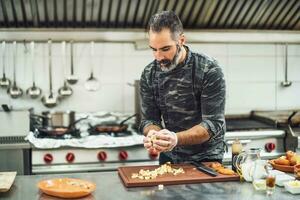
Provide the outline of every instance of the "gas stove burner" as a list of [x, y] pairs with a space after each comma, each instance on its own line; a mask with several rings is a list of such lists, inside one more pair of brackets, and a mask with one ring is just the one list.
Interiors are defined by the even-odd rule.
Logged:
[[45, 138], [62, 139], [80, 138], [82, 138], [81, 137], [79, 129], [69, 129], [65, 127], [49, 127], [45, 128], [37, 128], [35, 132], [35, 136], [38, 138]]
[[99, 125], [95, 125], [97, 126], [90, 126], [90, 128], [88, 130], [89, 134], [92, 135], [105, 135], [115, 137], [122, 137], [131, 136], [132, 134], [132, 132], [126, 129], [127, 130], [121, 130], [115, 131], [117, 130], [113, 128], [109, 129], [99, 129]]

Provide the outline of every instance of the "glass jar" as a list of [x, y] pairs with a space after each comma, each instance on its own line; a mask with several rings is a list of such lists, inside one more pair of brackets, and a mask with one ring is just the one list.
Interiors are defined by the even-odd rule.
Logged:
[[261, 160], [260, 155], [260, 149], [258, 148], [252, 148], [247, 151], [243, 152], [236, 156], [236, 158], [234, 161], [235, 166], [237, 170], [242, 176], [246, 181], [250, 182], [258, 180], [260, 180], [266, 177], [266, 168], [265, 170], [266, 161]]

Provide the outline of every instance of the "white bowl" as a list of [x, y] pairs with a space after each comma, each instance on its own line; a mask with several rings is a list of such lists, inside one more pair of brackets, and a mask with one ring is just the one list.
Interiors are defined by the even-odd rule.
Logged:
[[291, 181], [285, 182], [283, 183], [286, 190], [291, 193], [294, 194], [300, 194], [300, 181], [296, 180], [297, 181]]
[[276, 175], [276, 185], [280, 186], [284, 186], [283, 183], [286, 182], [291, 181], [295, 179], [294, 177], [286, 174], [278, 174], [280, 175]]

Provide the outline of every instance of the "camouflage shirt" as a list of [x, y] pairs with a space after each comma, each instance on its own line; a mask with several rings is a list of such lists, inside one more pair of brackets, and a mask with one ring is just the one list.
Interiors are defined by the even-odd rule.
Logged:
[[189, 129], [198, 124], [206, 128], [210, 135], [210, 139], [202, 144], [180, 146], [176, 146], [171, 152], [164, 152], [165, 156], [169, 157], [174, 163], [187, 162], [191, 160], [198, 161], [205, 160], [219, 160], [223, 158], [224, 150], [225, 118], [224, 119], [225, 96], [225, 80], [221, 69], [216, 60], [202, 54], [192, 52], [185, 46], [187, 52], [187, 56], [184, 62], [180, 64], [174, 69], [167, 72], [163, 72], [155, 60], [145, 67], [140, 80], [140, 87], [142, 118], [140, 126], [141, 132], [147, 125], [154, 124], [172, 131], [177, 132]]

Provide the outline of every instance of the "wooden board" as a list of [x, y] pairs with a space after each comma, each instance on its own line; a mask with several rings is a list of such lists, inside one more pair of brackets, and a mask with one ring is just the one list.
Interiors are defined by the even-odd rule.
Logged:
[[13, 183], [16, 176], [17, 172], [0, 172], [0, 192], [4, 192], [8, 191], [11, 187], [11, 186]]
[[[216, 182], [235, 181], [239, 181], [240, 179], [238, 175], [224, 175], [220, 174], [215, 177], [208, 175], [196, 169], [194, 165], [188, 164], [175, 164], [171, 166], [174, 168], [178, 168], [182, 167], [184, 169], [185, 173], [174, 176], [173, 174], [165, 174], [154, 179], [147, 180], [143, 180], [136, 178], [131, 178], [132, 173], [138, 173], [140, 169], [148, 170], [153, 170], [159, 167], [159, 165], [141, 166], [126, 166], [118, 168], [118, 172], [123, 182], [126, 187], [137, 187], [152, 186], [156, 186], [160, 184], [167, 185], [185, 184], [194, 183], [201, 183]], [[206, 162], [205, 165], [209, 165], [209, 162]]]

